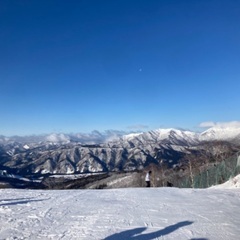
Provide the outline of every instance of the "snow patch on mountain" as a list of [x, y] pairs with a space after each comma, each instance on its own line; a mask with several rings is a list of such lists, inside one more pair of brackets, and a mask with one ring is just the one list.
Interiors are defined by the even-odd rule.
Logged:
[[198, 134], [194, 133], [195, 132], [186, 131], [170, 128], [168, 129], [159, 129], [152, 131], [146, 132], [138, 136], [137, 138], [143, 142], [147, 142], [146, 141], [159, 144], [159, 143], [178, 144], [180, 145], [190, 143], [195, 143], [198, 139]]
[[205, 131], [200, 134], [199, 139], [203, 141], [222, 140], [230, 140], [235, 138], [240, 137], [240, 127], [213, 127]]
[[22, 147], [27, 150], [31, 148], [26, 144]]

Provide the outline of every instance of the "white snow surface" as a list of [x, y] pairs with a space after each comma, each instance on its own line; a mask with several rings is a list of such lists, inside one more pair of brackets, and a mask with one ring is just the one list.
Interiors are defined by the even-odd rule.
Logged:
[[22, 147], [27, 150], [31, 148], [26, 144]]
[[235, 240], [239, 239], [240, 233], [239, 223], [240, 221], [240, 188], [230, 189], [189, 189], [167, 188], [121, 188], [123, 189], [89, 190], [34, 190], [0, 189], [0, 239], [60, 239], [67, 240], [72, 239], [89, 240], [93, 239], [118, 240], [148, 240], [153, 239], [168, 240]]
[[240, 174], [232, 178], [226, 182], [222, 184], [215, 186], [211, 187], [216, 189], [223, 188], [233, 189], [236, 188], [240, 188]]

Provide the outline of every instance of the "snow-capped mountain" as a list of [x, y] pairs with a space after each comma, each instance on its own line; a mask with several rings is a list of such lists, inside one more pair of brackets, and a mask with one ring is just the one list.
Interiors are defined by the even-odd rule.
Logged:
[[[40, 141], [36, 142], [24, 141], [24, 138], [10, 138], [0, 137], [0, 164], [1, 168], [15, 169], [19, 173], [62, 173], [114, 171], [142, 169], [152, 163], [158, 165], [163, 162], [171, 166], [175, 165], [189, 153], [193, 147], [197, 152], [199, 144], [208, 141], [226, 141], [240, 145], [240, 128], [212, 128], [202, 133], [198, 133], [174, 129], [159, 129], [152, 131], [141, 133], [134, 133], [125, 135], [119, 132], [110, 132], [103, 134], [96, 131], [89, 135], [84, 134], [80, 135], [55, 134], [33, 138]], [[104, 140], [100, 143], [100, 139]]]
[[138, 134], [130, 135], [130, 138], [129, 138], [125, 136], [123, 137], [123, 141], [131, 141], [137, 143], [137, 141], [139, 145], [143, 144], [143, 146], [146, 142], [151, 143], [157, 143], [155, 144], [162, 143], [170, 144], [183, 145], [193, 144], [197, 142], [198, 142], [198, 134], [193, 132], [174, 129], [170, 128], [172, 129], [160, 129], [143, 133]]
[[229, 141], [238, 140], [240, 139], [240, 128], [228, 127], [213, 127], [201, 133], [198, 133], [189, 131], [174, 129], [173, 128], [167, 129], [158, 129], [156, 130], [143, 133], [138, 133], [126, 135], [122, 137], [123, 140], [128, 141], [132, 141], [137, 139], [140, 141], [150, 141], [155, 142], [166, 141], [173, 144], [176, 143], [176, 144], [183, 143], [187, 143], [191, 145], [197, 143], [197, 142], [206, 141], [225, 140]]
[[98, 144], [111, 141], [116, 139], [122, 136], [127, 133], [126, 132], [110, 130], [104, 132], [100, 132], [95, 130], [90, 133], [76, 133], [72, 134], [56, 133], [38, 135], [22, 136], [17, 136], [7, 137], [0, 135], [0, 145], [15, 144], [13, 143], [22, 144], [38, 144], [47, 142], [52, 143], [60, 143], [77, 142], [83, 144]]
[[240, 138], [240, 128], [228, 127], [213, 127], [205, 131], [199, 135], [199, 140], [202, 141], [208, 141], [219, 140], [234, 141], [238, 141]]

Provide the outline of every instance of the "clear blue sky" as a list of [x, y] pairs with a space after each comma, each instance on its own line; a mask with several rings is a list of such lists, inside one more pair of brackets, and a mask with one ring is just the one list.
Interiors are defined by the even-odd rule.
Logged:
[[72, 133], [96, 130], [102, 131], [110, 129], [127, 131], [136, 130], [148, 130], [160, 128], [177, 127], [195, 130], [199, 124], [206, 121], [223, 122], [240, 119], [240, 1], [236, 0], [119, 0], [40, 0], [1, 0], [0, 8], [0, 135], [24, 135], [57, 132]]

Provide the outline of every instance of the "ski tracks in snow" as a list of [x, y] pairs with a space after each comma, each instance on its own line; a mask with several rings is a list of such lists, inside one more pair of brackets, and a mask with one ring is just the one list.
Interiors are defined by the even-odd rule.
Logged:
[[0, 190], [0, 240], [25, 239], [36, 240], [34, 239], [73, 240], [79, 239], [84, 240], [117, 240], [121, 239], [146, 240], [152, 239], [171, 240], [209, 239], [214, 240], [236, 240], [240, 234], [238, 226], [240, 219], [240, 190], [201, 190], [166, 188], [137, 188], [132, 189], [90, 190], [53, 190], [49, 191], [39, 190], [27, 190], [5, 189]]

